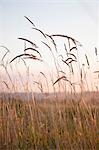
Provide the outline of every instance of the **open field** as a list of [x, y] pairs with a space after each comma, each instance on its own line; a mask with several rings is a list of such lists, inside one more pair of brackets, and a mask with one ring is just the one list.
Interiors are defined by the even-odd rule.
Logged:
[[66, 100], [52, 99], [39, 101], [33, 98], [31, 101], [23, 101], [19, 99], [12, 99], [7, 97], [7, 99], [6, 100], [6, 95], [0, 99], [0, 150], [57, 150], [98, 150], [99, 148], [99, 103], [95, 103], [95, 99], [85, 100], [84, 100], [82, 96], [82, 100], [75, 101], [75, 99], [71, 97], [71, 100], [65, 99]]

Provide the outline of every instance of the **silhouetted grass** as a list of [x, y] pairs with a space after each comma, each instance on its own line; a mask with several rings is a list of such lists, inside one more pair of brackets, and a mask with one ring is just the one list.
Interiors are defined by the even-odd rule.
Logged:
[[[46, 48], [50, 50], [55, 67], [57, 75], [53, 73], [53, 77], [50, 76], [54, 93], [52, 98], [50, 96], [50, 87], [48, 79], [43, 70], [40, 70], [39, 74], [44, 78], [48, 89], [47, 88], [48, 94], [47, 92], [48, 98], [45, 93], [45, 98], [42, 98], [42, 100], [36, 99], [33, 94], [31, 100], [29, 100], [27, 95], [27, 100], [21, 99], [17, 97], [13, 98], [9, 96], [5, 93], [0, 98], [0, 150], [98, 150], [99, 148], [99, 103], [97, 100], [99, 90], [97, 89], [98, 92], [95, 94], [89, 92], [89, 96], [84, 95], [84, 87], [87, 85], [88, 86], [86, 75], [86, 70], [84, 70], [84, 65], [80, 66], [79, 62], [79, 58], [78, 54], [79, 46], [82, 47], [81, 43], [70, 36], [59, 34], [54, 34], [50, 35], [45, 33], [36, 27], [32, 21], [28, 17], [24, 16], [35, 28], [31, 28], [37, 31], [44, 36], [44, 41], [41, 41]], [[41, 51], [39, 53], [39, 47], [37, 44], [26, 38], [17, 38], [25, 42], [25, 46], [22, 54], [18, 55], [10, 60], [9, 62], [5, 63], [5, 58], [10, 51], [5, 47], [0, 46], [7, 51], [1, 58], [0, 67], [3, 67], [5, 71], [9, 81], [3, 80], [0, 75], [0, 82], [3, 83], [9, 92], [17, 92], [16, 89], [17, 85], [13, 82], [12, 77], [9, 72], [8, 67], [12, 65], [17, 58], [21, 58], [23, 61], [26, 68], [26, 72], [28, 77], [26, 85], [24, 83], [22, 79], [23, 73], [22, 76], [18, 70], [19, 77], [22, 83], [23, 89], [26, 89], [24, 93], [32, 92], [29, 89], [29, 83], [28, 85], [29, 77], [29, 67], [25, 61], [27, 59], [37, 60], [41, 62], [43, 59]], [[55, 38], [64, 38], [67, 43], [63, 43], [66, 56], [62, 54], [58, 55], [59, 50]], [[74, 63], [78, 68], [78, 72], [76, 72], [76, 76], [79, 75], [78, 83], [79, 87], [79, 95], [75, 89], [76, 84], [75, 81], [70, 80], [75, 74], [75, 70]], [[44, 88], [42, 79], [36, 81], [35, 78], [32, 78], [31, 82], [35, 83], [42, 94], [44, 94]], [[56, 91], [55, 87], [58, 83], [59, 95], [63, 84], [64, 84], [63, 92], [65, 95], [64, 100], [62, 97], [58, 97]], [[87, 55], [85, 53], [85, 57], [88, 69], [91, 67], [89, 60]], [[98, 53], [97, 48], [95, 48], [95, 52], [97, 59]], [[61, 65], [62, 61], [66, 67], [64, 70]], [[99, 71], [97, 70], [93, 72], [99, 75]], [[33, 54], [33, 52], [37, 52], [34, 54], [39, 54], [39, 57]], [[57, 62], [60, 55], [61, 62]], [[67, 74], [70, 74], [70, 79], [67, 78]], [[30, 44], [31, 46], [27, 47], [26, 43]], [[72, 94], [68, 96], [68, 90]], [[25, 53], [28, 51], [30, 53]], [[83, 83], [85, 80], [85, 84]], [[26, 86], [27, 88], [23, 87]], [[62, 75], [59, 74], [62, 73]], [[11, 86], [12, 84], [12, 90]]]

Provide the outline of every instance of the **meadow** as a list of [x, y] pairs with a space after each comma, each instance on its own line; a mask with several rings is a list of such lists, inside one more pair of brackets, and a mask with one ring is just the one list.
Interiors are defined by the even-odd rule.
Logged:
[[[0, 76], [1, 88], [3, 92], [1, 90], [0, 99], [0, 150], [98, 150], [99, 148], [99, 92], [98, 87], [99, 77], [97, 76], [97, 83], [94, 88], [92, 84], [90, 88], [95, 90], [90, 90], [89, 82], [87, 76], [87, 72], [91, 70], [90, 62], [86, 53], [85, 54], [85, 60], [84, 64], [80, 64], [79, 51], [79, 47], [83, 47], [78, 41], [73, 38], [66, 35], [56, 34], [49, 35], [45, 33], [39, 29], [35, 27], [34, 23], [27, 17], [25, 16], [26, 20], [30, 22], [33, 27], [33, 29], [40, 33], [45, 41], [42, 41], [43, 46], [45, 46], [49, 51], [52, 57], [54, 65], [55, 73], [51, 72], [53, 76], [49, 75], [50, 77], [50, 82], [44, 72], [40, 70], [40, 74], [41, 74], [44, 80], [40, 79], [32, 82], [37, 85], [39, 90], [38, 94], [39, 93], [46, 95], [40, 99], [40, 100], [35, 96], [30, 84], [29, 79], [30, 76], [29, 67], [27, 67], [27, 60], [38, 61], [41, 63], [43, 62], [43, 52], [39, 51], [38, 45], [37, 45], [28, 39], [24, 38], [18, 38], [25, 42], [24, 48], [24, 52], [11, 59], [10, 62], [6, 61], [6, 58], [9, 52], [8, 48], [1, 46], [7, 52], [2, 56], [0, 67], [3, 67], [7, 77], [7, 79], [3, 78], [3, 76]], [[19, 78], [23, 87], [25, 95], [25, 100], [17, 96], [12, 97], [6, 93], [16, 93], [18, 88], [21, 89], [14, 81], [8, 68], [10, 67], [13, 73], [13, 66], [16, 67], [15, 61], [21, 60], [26, 68], [26, 76], [27, 76], [25, 84], [24, 83], [20, 72], [18, 72]], [[57, 40], [54, 39], [55, 37], [62, 38], [63, 42], [64, 50], [65, 55], [58, 53], [58, 47]], [[75, 83], [75, 73], [79, 78], [79, 82]], [[30, 99], [28, 96], [29, 91], [32, 93], [32, 97]], [[95, 52], [96, 57], [98, 57], [98, 52], [96, 47]], [[98, 75], [99, 71], [95, 69], [94, 74]], [[50, 91], [50, 85], [53, 90], [53, 95]], [[44, 81], [46, 86], [47, 92], [46, 91], [43, 82]], [[59, 96], [63, 92], [65, 96]]]
[[19, 99], [10, 99], [10, 98], [6, 100], [6, 94], [0, 101], [0, 140], [0, 149], [4, 150], [9, 149], [7, 150], [19, 149], [26, 150], [30, 149], [30, 150], [34, 149], [41, 150], [56, 150], [54, 149], [67, 150], [81, 150], [79, 149], [86, 150], [98, 150], [99, 148], [99, 103], [95, 103], [95, 99], [94, 98], [88, 101], [89, 102], [83, 100], [81, 101], [76, 101], [75, 103], [75, 99], [71, 98], [71, 100], [66, 99], [64, 100], [50, 99], [39, 101], [35, 99], [34, 99], [30, 101], [23, 101]]

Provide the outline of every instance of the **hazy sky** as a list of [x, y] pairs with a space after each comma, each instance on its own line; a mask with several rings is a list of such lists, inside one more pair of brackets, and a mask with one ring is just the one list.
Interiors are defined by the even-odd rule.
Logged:
[[[11, 50], [11, 53], [15, 56], [18, 54], [22, 53], [23, 49], [23, 42], [17, 39], [19, 37], [24, 37], [28, 38], [32, 40], [33, 39], [38, 38], [38, 34], [32, 30], [32, 25], [23, 17], [25, 16], [29, 17], [34, 23], [35, 25], [46, 33], [52, 34], [55, 33], [65, 34], [73, 37], [80, 41], [84, 46], [86, 48], [86, 52], [88, 53], [90, 58], [93, 62], [94, 48], [94, 47], [98, 47], [99, 50], [99, 46], [98, 42], [99, 38], [99, 28], [98, 30], [99, 22], [99, 1], [97, 0], [0, 0], [0, 45], [3, 45], [7, 47]], [[48, 54], [46, 57], [49, 58]]]
[[29, 34], [31, 26], [25, 19], [24, 17], [25, 15], [31, 18], [32, 21], [39, 27], [44, 31], [48, 33], [61, 33], [73, 36], [86, 45], [96, 46], [97, 42], [98, 22], [98, 4], [99, 6], [98, 0], [1, 0], [0, 3], [0, 44], [6, 45], [8, 47], [12, 49], [14, 48], [16, 51], [16, 49], [19, 44], [19, 40], [18, 42], [17, 37]]

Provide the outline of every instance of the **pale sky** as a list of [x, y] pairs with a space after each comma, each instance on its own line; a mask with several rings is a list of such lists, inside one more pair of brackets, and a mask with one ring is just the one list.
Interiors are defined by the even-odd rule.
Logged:
[[[25, 16], [29, 17], [34, 23], [35, 24], [37, 28], [39, 28], [46, 33], [53, 34], [57, 33], [61, 34], [65, 34], [74, 38], [81, 42], [83, 44], [87, 54], [89, 55], [89, 59], [91, 60], [91, 64], [93, 64], [94, 59], [93, 61], [94, 49], [96, 47], [99, 49], [98, 39], [99, 41], [99, 28], [98, 30], [99, 22], [99, 1], [97, 0], [0, 0], [0, 45], [7, 46], [5, 47], [9, 48], [13, 57], [23, 52], [23, 42], [17, 39], [19, 37], [25, 37], [31, 39], [31, 40], [36, 38], [37, 41], [38, 36], [37, 32], [32, 30], [32, 25], [23, 17]], [[50, 57], [46, 54], [47, 60]], [[80, 57], [82, 57], [82, 53], [81, 52]]]
[[17, 37], [25, 35], [27, 35], [31, 27], [31, 25], [26, 21], [24, 17], [25, 15], [29, 17], [34, 22], [36, 26], [40, 28], [44, 31], [48, 33], [61, 33], [73, 36], [87, 46], [91, 44], [96, 47], [97, 42], [98, 20], [98, 4], [99, 6], [98, 0], [46, 0], [1, 0], [0, 3], [0, 30], [1, 34], [0, 39], [0, 43], [9, 47], [9, 48], [13, 48], [16, 49], [19, 42], [17, 39]]

